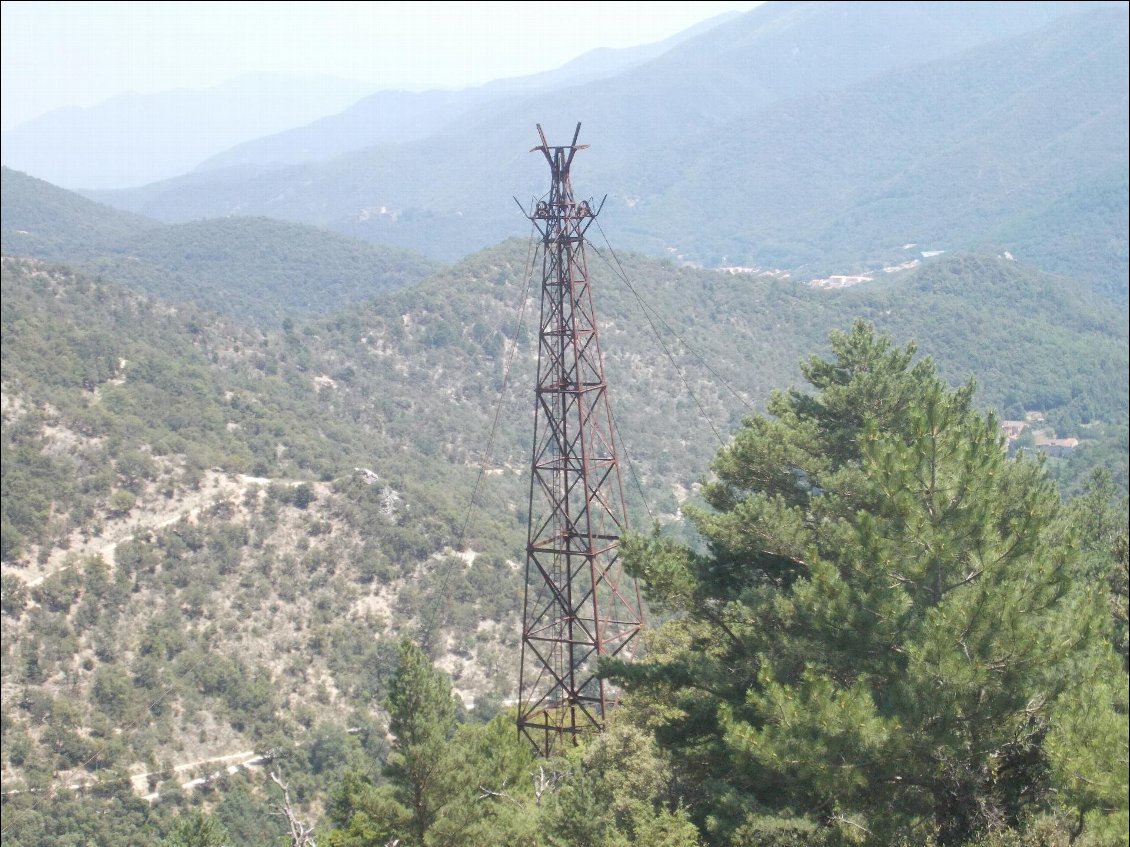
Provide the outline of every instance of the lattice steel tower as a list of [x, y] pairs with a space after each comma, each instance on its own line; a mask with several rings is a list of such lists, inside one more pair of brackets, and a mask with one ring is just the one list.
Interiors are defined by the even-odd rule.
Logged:
[[626, 527], [626, 509], [585, 255], [585, 232], [597, 215], [588, 201], [575, 201], [569, 172], [575, 153], [588, 145], [577, 145], [580, 123], [569, 146], [550, 147], [539, 124], [540, 150], [551, 168], [549, 199], [538, 201], [528, 216], [542, 235], [542, 283], [523, 624], [518, 727], [544, 757], [568, 741], [575, 744], [579, 734], [602, 729], [613, 695], [596, 673], [597, 658], [622, 653], [644, 624], [638, 587], [622, 571], [618, 542]]

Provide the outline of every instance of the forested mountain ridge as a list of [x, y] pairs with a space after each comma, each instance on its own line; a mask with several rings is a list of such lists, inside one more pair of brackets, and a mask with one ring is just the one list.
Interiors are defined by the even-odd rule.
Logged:
[[0, 202], [2, 209], [0, 216], [0, 248], [4, 254], [32, 256], [55, 260], [73, 260], [89, 258], [111, 250], [122, 240], [160, 226], [159, 222], [88, 200], [80, 195], [5, 166], [0, 169]]
[[137, 289], [168, 299], [186, 299], [234, 319], [276, 326], [285, 320], [326, 314], [424, 279], [440, 265], [410, 250], [365, 242], [314, 227], [266, 218], [224, 218], [160, 227], [116, 244], [114, 254], [101, 256], [82, 266]]
[[[8, 799], [5, 824], [21, 813], [13, 844], [51, 843], [48, 833], [116, 826], [112, 840], [142, 839], [195, 801], [176, 789], [175, 765], [238, 751], [270, 751], [313, 815], [345, 767], [370, 772], [385, 755], [385, 737], [373, 710], [392, 679], [397, 635], [425, 633], [434, 655], [485, 717], [511, 694], [524, 520], [523, 468], [535, 346], [528, 303], [523, 327], [516, 320], [531, 266], [529, 244], [513, 241], [474, 256], [410, 289], [397, 290], [331, 317], [268, 331], [223, 322], [183, 304], [175, 308], [65, 268], [14, 258], [3, 260], [5, 786], [39, 787], [97, 778], [97, 797], [60, 799], [51, 817]], [[804, 351], [824, 349], [826, 331], [867, 313], [892, 332], [917, 334], [957, 384], [993, 361], [1003, 370], [981, 373], [982, 403], [1041, 408], [1059, 427], [1125, 419], [1125, 322], [1095, 299], [1058, 280], [995, 257], [944, 258], [867, 288], [828, 293], [780, 279], [697, 270], [630, 255], [619, 257], [640, 301], [617, 278], [608, 252], [594, 250], [591, 263], [607, 367], [636, 525], [672, 520], [713, 453], [710, 425], [724, 438], [776, 388], [795, 383]], [[255, 777], [236, 775], [217, 794], [226, 827], [240, 829], [245, 844], [267, 844], [273, 834]], [[514, 354], [496, 441], [485, 443], [510, 356]], [[137, 795], [153, 789], [166, 798], [142, 818]], [[669, 362], [648, 327], [641, 300], [673, 357]], [[469, 516], [474, 476], [484, 460], [487, 470]], [[119, 809], [109, 820], [94, 809]]]
[[[602, 345], [618, 427], [655, 509], [671, 513], [676, 507], [676, 494], [702, 474], [716, 443], [694, 435], [713, 426], [723, 439], [750, 410], [762, 408], [772, 390], [795, 383], [803, 351], [821, 348], [829, 331], [862, 315], [896, 337], [916, 338], [923, 353], [933, 355], [951, 384], [978, 378], [978, 402], [1008, 418], [1039, 410], [1059, 434], [1108, 438], [1111, 446], [1126, 442], [1125, 321], [1102, 300], [1063, 280], [994, 256], [942, 257], [913, 272], [852, 289], [828, 292], [768, 277], [728, 274], [682, 267], [636, 255], [622, 256], [627, 285], [605, 249], [589, 259], [598, 313], [603, 321]], [[507, 387], [497, 463], [519, 470], [527, 460], [524, 428], [530, 405], [522, 387], [532, 385], [536, 352], [528, 301], [522, 330], [516, 332], [526, 248], [514, 240], [469, 258], [415, 288], [395, 293], [306, 330], [304, 342], [330, 375], [347, 375], [328, 395], [336, 403], [402, 411], [386, 419], [406, 448], [422, 446], [460, 462], [476, 462], [480, 447], [474, 433], [487, 430], [502, 375], [502, 358], [516, 336], [520, 342]], [[1126, 462], [1114, 453], [1112, 471], [1124, 486]], [[678, 445], [680, 462], [672, 461], [672, 445]]]
[[[795, 362], [805, 349], [819, 345], [829, 329], [861, 313], [898, 336], [913, 337], [938, 358], [951, 381], [981, 375], [981, 401], [1015, 417], [1021, 408], [1050, 412], [1064, 435], [1080, 435], [1079, 425], [1095, 419], [1116, 422], [1125, 388], [1093, 345], [1124, 337], [1119, 325], [1125, 307], [1114, 309], [1066, 276], [1041, 275], [1023, 263], [983, 254], [929, 259], [917, 271], [879, 275], [875, 281], [850, 290], [818, 292], [794, 281], [746, 273], [733, 276], [631, 257], [629, 278], [641, 279], [646, 301], [661, 305], [680, 334], [700, 334], [706, 360], [734, 367], [727, 375], [751, 404], [796, 377]], [[414, 340], [416, 352], [429, 355], [459, 334], [477, 339], [466, 355], [478, 356], [485, 332], [512, 331], [519, 295], [521, 248], [516, 242], [467, 258], [459, 267], [415, 287], [436, 265], [416, 255], [358, 241], [306, 226], [267, 219], [229, 218], [168, 226], [100, 207], [76, 195], [5, 168], [4, 251], [77, 261], [82, 268], [172, 302], [188, 302], [236, 320], [278, 328], [285, 318], [300, 321], [356, 304], [354, 313], [335, 316], [330, 326], [353, 325], [373, 309], [386, 311], [381, 322], [395, 323], [391, 310], [434, 329], [433, 344]], [[629, 350], [652, 346], [640, 359], [653, 360], [655, 350], [644, 334], [646, 317], [624, 283], [616, 278], [608, 245], [596, 243], [590, 260], [615, 333], [630, 333]], [[734, 321], [731, 350], [702, 330], [710, 320]], [[718, 396], [716, 408], [724, 426], [738, 422], [741, 404]], [[767, 361], [751, 336], [760, 332], [785, 345]], [[369, 392], [370, 397], [416, 392], [420, 381], [389, 385]], [[1070, 380], [1056, 363], [1066, 349], [1084, 365]], [[627, 370], [619, 381], [641, 386], [654, 383], [653, 376]], [[663, 384], [654, 397], [675, 396], [682, 390], [675, 373]], [[354, 365], [341, 349], [327, 352], [338, 364], [327, 372]], [[1095, 378], [1116, 383], [1083, 389], [1075, 380]], [[1084, 408], [1096, 397], [1106, 398], [1106, 410]], [[333, 343], [351, 344], [329, 329]], [[655, 432], [642, 440], [656, 444], [662, 434]], [[682, 350], [692, 369], [702, 365]], [[635, 355], [612, 346], [610, 355]], [[738, 363], [756, 363], [742, 375]], [[397, 289], [404, 293], [394, 297], [377, 296]], [[437, 444], [451, 437], [436, 431]], [[398, 341], [414, 335], [401, 329]], [[448, 377], [460, 366], [450, 361]]]
[[[56, 834], [90, 831], [92, 809], [119, 806], [120, 814], [102, 821], [104, 843], [153, 843], [139, 797], [156, 789], [169, 799], [159, 816], [176, 813], [181, 783], [215, 768], [209, 761], [239, 751], [268, 751], [288, 761], [320, 747], [319, 766], [302, 765], [310, 802], [325, 798], [317, 784], [343, 768], [382, 755], [384, 735], [373, 722], [371, 701], [381, 696], [395, 656], [395, 634], [436, 626], [436, 654], [485, 708], [510, 690], [506, 646], [514, 643], [514, 628], [479, 621], [510, 622], [519, 594], [498, 539], [513, 535], [512, 519], [484, 520], [461, 541], [478, 553], [472, 562], [451, 556], [463, 507], [454, 496], [470, 489], [471, 472], [420, 456], [404, 456], [367, 423], [336, 419], [318, 398], [324, 383], [290, 337], [225, 324], [191, 307], [174, 308], [59, 266], [6, 257], [3, 261], [3, 577], [5, 842], [57, 843]], [[61, 793], [46, 824], [39, 811], [10, 802], [45, 789]], [[262, 811], [244, 843], [269, 843], [276, 832]], [[92, 781], [100, 787], [93, 807], [64, 786]], [[492, 512], [505, 514], [488, 490], [482, 495]], [[459, 632], [448, 651], [442, 631]], [[26, 815], [10, 831], [17, 805]]]
[[[609, 194], [619, 218], [614, 241], [661, 255], [670, 250], [700, 263], [787, 267], [813, 276], [883, 265], [907, 242], [926, 250], [988, 248], [1081, 278], [1117, 299], [1125, 299], [1125, 197], [1126, 101], [1126, 8], [1085, 9], [1036, 31], [950, 53], [919, 48], [922, 37], [946, 32], [927, 5], [869, 7], [771, 3], [699, 36], [666, 55], [613, 79], [558, 92], [551, 117], [540, 98], [491, 105], [448, 130], [415, 142], [349, 153], [332, 160], [264, 173], [197, 174], [100, 199], [164, 219], [182, 220], [236, 210], [312, 222], [371, 240], [412, 246], [443, 258], [455, 258], [519, 230], [509, 194], [524, 198], [541, 193], [541, 162], [527, 155], [533, 123], [543, 122], [555, 144], [581, 118], [588, 144], [576, 189]], [[1014, 7], [942, 6], [953, 28], [970, 15], [1009, 17]], [[867, 64], [890, 51], [929, 64]], [[470, 155], [479, 165], [472, 170], [460, 165]]]
[[404, 249], [368, 243], [306, 225], [264, 218], [232, 217], [168, 225], [112, 209], [4, 167], [2, 247], [4, 253], [65, 261], [173, 302], [188, 301], [238, 320], [278, 326], [285, 320], [329, 313], [387, 290], [420, 281], [438, 267], [438, 263]]

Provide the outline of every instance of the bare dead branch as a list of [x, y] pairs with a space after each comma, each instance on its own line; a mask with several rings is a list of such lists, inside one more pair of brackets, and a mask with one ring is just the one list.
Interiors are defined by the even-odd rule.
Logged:
[[[289, 794], [289, 786], [280, 779], [277, 771], [272, 771], [269, 775], [271, 780], [279, 787], [282, 793], [282, 800], [271, 804], [271, 814], [285, 818], [287, 822], [290, 832], [291, 847], [317, 847], [314, 837], [314, 828], [301, 821], [292, 804]], [[397, 847], [391, 841], [386, 847]]]

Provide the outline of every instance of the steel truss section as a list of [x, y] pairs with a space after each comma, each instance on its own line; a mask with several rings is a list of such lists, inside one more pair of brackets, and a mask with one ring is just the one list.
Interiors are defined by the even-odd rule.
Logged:
[[559, 751], [566, 740], [574, 744], [582, 733], [601, 730], [615, 695], [597, 674], [598, 658], [622, 654], [644, 624], [638, 587], [622, 571], [618, 542], [627, 525], [624, 495], [585, 254], [585, 232], [598, 213], [587, 200], [575, 201], [569, 172], [575, 153], [588, 145], [577, 145], [580, 123], [569, 146], [550, 147], [539, 124], [540, 150], [551, 168], [549, 199], [537, 202], [528, 215], [542, 236], [542, 272], [537, 381], [535, 399], [519, 697], [518, 728], [544, 757]]

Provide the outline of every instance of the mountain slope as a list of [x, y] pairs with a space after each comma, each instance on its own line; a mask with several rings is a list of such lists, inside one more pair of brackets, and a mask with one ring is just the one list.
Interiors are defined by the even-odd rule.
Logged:
[[[450, 653], [436, 638], [437, 656], [459, 674], [464, 695], [499, 699], [510, 685], [504, 654], [515, 641], [516, 627], [476, 626], [480, 620], [511, 621], [520, 596], [494, 538], [509, 536], [513, 519], [481, 520], [465, 540], [478, 551], [472, 579], [463, 560], [448, 556], [462, 515], [452, 510], [447, 490], [469, 491], [470, 472], [419, 456], [402, 460], [372, 428], [325, 412], [319, 381], [290, 339], [218, 323], [201, 312], [140, 297], [115, 285], [33, 260], [3, 258], [3, 297], [3, 761], [5, 844], [49, 844], [84, 831], [101, 843], [144, 845], [169, 817], [199, 801], [177, 785], [210, 774], [235, 752], [257, 751], [289, 773], [329, 785], [343, 769], [382, 757], [386, 735], [371, 707], [384, 695], [399, 633], [418, 632], [435, 620], [459, 636]], [[133, 811], [159, 790], [162, 799], [140, 819], [111, 810], [120, 802]], [[277, 844], [274, 829], [260, 823], [241, 844]], [[326, 799], [312, 780], [301, 801], [307, 810]], [[204, 787], [229, 799], [232, 785]], [[307, 756], [327, 743], [318, 765]], [[71, 786], [97, 785], [90, 795]]]
[[[658, 235], [702, 259], [793, 267], [815, 262], [814, 272], [846, 271], [845, 262], [871, 260], [871, 267], [893, 258], [901, 245], [913, 241], [928, 249], [989, 246], [1024, 253], [1028, 247], [1052, 267], [1066, 268], [1071, 254], [1079, 255], [1072, 272], [1084, 271], [1111, 294], [1126, 268], [1125, 193], [1119, 205], [1108, 189], [1100, 190], [1110, 203], [1097, 214], [1079, 215], [1082, 209], [1095, 207], [1093, 189], [1125, 182], [1127, 140], [1127, 42], [1124, 10], [1077, 16], [1051, 30], [1023, 37], [1004, 48], [983, 48], [949, 60], [891, 74], [832, 95], [807, 98], [744, 117], [690, 149], [652, 151], [673, 170], [682, 161], [680, 176], [667, 190], [643, 198], [625, 214], [637, 239], [646, 239], [653, 250], [663, 243]], [[676, 236], [670, 210], [679, 210], [680, 219], [707, 220], [713, 225]], [[1090, 241], [1115, 244], [1104, 256], [1080, 247]], [[1038, 231], [1028, 222], [1034, 212], [1045, 221]]]
[[83, 266], [130, 286], [170, 300], [189, 300], [213, 311], [242, 321], [276, 325], [286, 318], [325, 315], [389, 290], [417, 283], [438, 268], [438, 264], [405, 249], [367, 243], [310, 226], [262, 218], [224, 218], [163, 227], [119, 242], [115, 255], [100, 257]]
[[[267, 474], [340, 476], [369, 461], [430, 475], [441, 467], [476, 467], [482, 458], [507, 359], [514, 355], [493, 462], [521, 474], [537, 345], [528, 322], [536, 304], [527, 304], [524, 326], [517, 325], [527, 266], [525, 245], [510, 241], [440, 272], [415, 288], [390, 292], [334, 316], [278, 332], [220, 324], [202, 312], [140, 299], [113, 284], [15, 259], [6, 260], [4, 374], [5, 408], [20, 415], [38, 407], [90, 436], [117, 433], [156, 455], [193, 449], [196, 465]], [[617, 423], [648, 489], [663, 501], [703, 473], [713, 448], [703, 409], [722, 438], [751, 408], [762, 408], [771, 391], [797, 381], [799, 359], [826, 345], [827, 334], [863, 315], [897, 339], [917, 338], [922, 352], [936, 356], [942, 373], [954, 383], [976, 376], [979, 402], [1011, 416], [1038, 409], [1066, 436], [1095, 420], [1124, 424], [1128, 415], [1126, 321], [1097, 298], [1080, 293], [1063, 280], [1002, 259], [975, 256], [940, 258], [913, 272], [843, 291], [824, 291], [771, 278], [688, 269], [636, 256], [622, 257], [634, 294], [599, 254], [589, 258]]]
[[[946, 377], [955, 383], [977, 376], [979, 402], [1012, 417], [1038, 409], [1064, 434], [1086, 435], [1085, 425], [1095, 420], [1124, 427], [1127, 416], [1125, 317], [1071, 282], [995, 257], [942, 257], [917, 270], [853, 289], [829, 292], [770, 278], [687, 269], [637, 256], [622, 257], [638, 300], [601, 256], [589, 254], [597, 309], [603, 321], [601, 339], [618, 428], [653, 509], [673, 513], [677, 493], [703, 474], [716, 446], [711, 427], [723, 438], [750, 409], [762, 408], [771, 391], [799, 380], [798, 362], [812, 351], [825, 349], [830, 330], [846, 328], [861, 314], [898, 339], [918, 338], [922, 352], [936, 356]], [[383, 420], [382, 431], [406, 452], [418, 450], [474, 466], [480, 459], [508, 353], [517, 344], [494, 455], [494, 465], [520, 472], [527, 460], [526, 429], [537, 349], [528, 321], [537, 304], [527, 304], [527, 325], [516, 330], [526, 250], [517, 242], [510, 242], [448, 268], [418, 287], [389, 294], [340, 318], [323, 321], [303, 343], [324, 371], [338, 380], [325, 394], [336, 409], [360, 405], [365, 416]], [[643, 508], [634, 484], [628, 484], [637, 509]], [[1118, 476], [1125, 481], [1125, 456]]]
[[3, 253], [69, 261], [136, 289], [175, 302], [190, 302], [238, 320], [277, 325], [285, 319], [328, 314], [391, 289], [415, 283], [437, 270], [437, 263], [404, 249], [368, 243], [306, 225], [262, 218], [225, 218], [169, 226], [96, 204], [76, 194], [5, 168], [2, 201]]
[[161, 226], [159, 222], [90, 201], [80, 195], [3, 166], [0, 199], [2, 210], [0, 217], [0, 249], [4, 254], [37, 256], [50, 259], [85, 258], [109, 250], [121, 240]]

